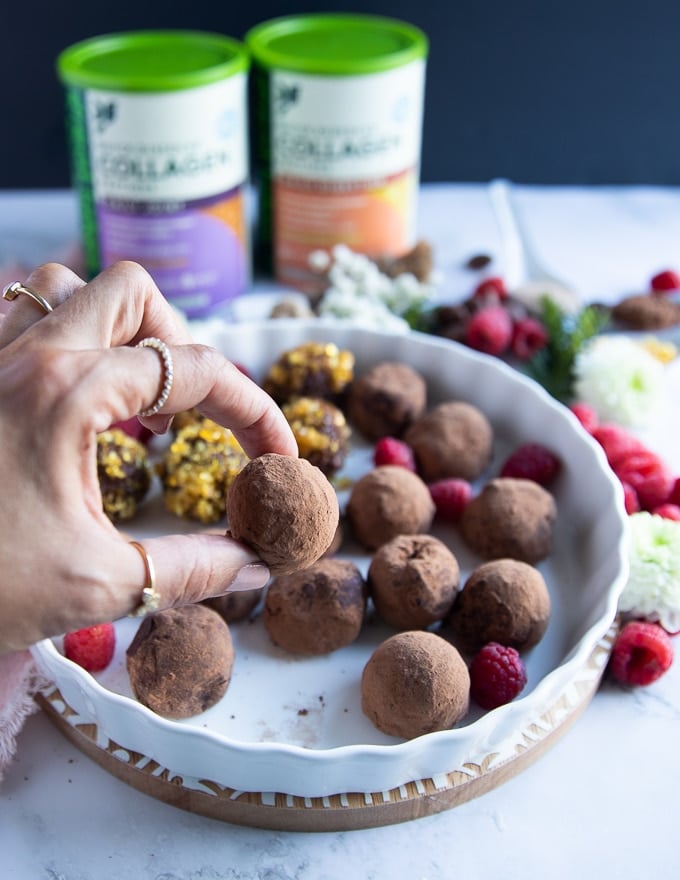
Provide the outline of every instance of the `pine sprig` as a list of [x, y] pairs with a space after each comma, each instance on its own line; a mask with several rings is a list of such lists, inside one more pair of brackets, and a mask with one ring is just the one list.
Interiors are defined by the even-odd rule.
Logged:
[[526, 369], [528, 374], [546, 388], [549, 393], [560, 401], [567, 403], [571, 400], [574, 377], [574, 366], [577, 355], [585, 343], [604, 329], [610, 319], [608, 310], [594, 306], [587, 306], [574, 315], [564, 312], [553, 300], [546, 296], [541, 299], [541, 319], [548, 334], [548, 343], [528, 363]]

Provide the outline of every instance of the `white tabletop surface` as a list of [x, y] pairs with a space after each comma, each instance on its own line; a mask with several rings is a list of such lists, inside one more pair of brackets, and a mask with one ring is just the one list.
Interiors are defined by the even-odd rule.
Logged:
[[[677, 871], [677, 832], [680, 813], [680, 660], [652, 687], [630, 691], [605, 682], [579, 721], [539, 761], [499, 788], [446, 812], [402, 824], [367, 830], [330, 833], [273, 832], [235, 826], [190, 814], [152, 799], [117, 780], [73, 747], [41, 713], [30, 718], [19, 738], [17, 758], [0, 787], [0, 876], [18, 880], [227, 880], [329, 880], [333, 878], [409, 878], [415, 880], [461, 877], [510, 878], [638, 878], [670, 875]], [[680, 189], [517, 187], [518, 202], [541, 260], [557, 275], [573, 283], [586, 299], [612, 302], [629, 293], [645, 290], [652, 273], [666, 267], [680, 268]], [[499, 274], [503, 274], [504, 252], [485, 185], [432, 185], [422, 188], [420, 234], [433, 244], [436, 264], [445, 276], [443, 296], [459, 299], [471, 291], [475, 277], [461, 266], [470, 255], [484, 251], [496, 257]], [[71, 193], [5, 193], [0, 193], [0, 262], [30, 263], [64, 256], [77, 236], [77, 211]], [[652, 427], [646, 439], [680, 472], [680, 453], [675, 436]]]

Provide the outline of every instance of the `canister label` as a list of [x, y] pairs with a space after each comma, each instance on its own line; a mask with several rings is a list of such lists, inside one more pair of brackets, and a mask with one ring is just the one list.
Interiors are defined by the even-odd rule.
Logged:
[[358, 252], [381, 256], [401, 254], [413, 245], [416, 235], [416, 205], [418, 186], [425, 70], [425, 60], [420, 60], [376, 74], [332, 77], [273, 70], [269, 85], [269, 94], [273, 241], [275, 272], [280, 281], [304, 288], [310, 276], [309, 253], [341, 242]]
[[246, 120], [246, 75], [235, 75], [218, 82], [187, 90], [147, 93], [84, 90], [82, 97], [86, 132], [87, 166], [87, 181], [78, 172], [76, 156], [76, 182], [90, 188], [81, 200], [94, 214], [88, 227], [96, 232], [97, 270], [123, 258], [139, 261], [151, 274], [165, 296], [190, 317], [200, 317], [215, 312], [228, 300], [244, 292], [249, 279], [249, 252], [245, 202], [248, 170]]

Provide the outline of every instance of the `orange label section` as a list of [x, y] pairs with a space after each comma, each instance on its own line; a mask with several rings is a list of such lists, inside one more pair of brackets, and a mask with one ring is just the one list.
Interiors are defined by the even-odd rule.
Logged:
[[328, 182], [279, 178], [274, 181], [274, 210], [275, 272], [278, 280], [303, 290], [308, 286], [318, 284], [318, 277], [309, 268], [309, 255], [317, 249], [329, 250], [337, 244], [343, 244], [356, 252], [376, 257], [399, 256], [413, 245], [415, 201], [417, 194], [417, 173], [412, 169], [387, 179], [367, 182]]

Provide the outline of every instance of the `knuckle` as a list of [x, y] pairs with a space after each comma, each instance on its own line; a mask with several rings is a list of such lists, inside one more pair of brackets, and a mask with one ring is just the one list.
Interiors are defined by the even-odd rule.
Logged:
[[74, 278], [74, 273], [64, 265], [54, 262], [46, 262], [33, 269], [27, 279], [26, 283], [34, 287], [43, 293], [49, 293], [51, 289], [64, 287]]

